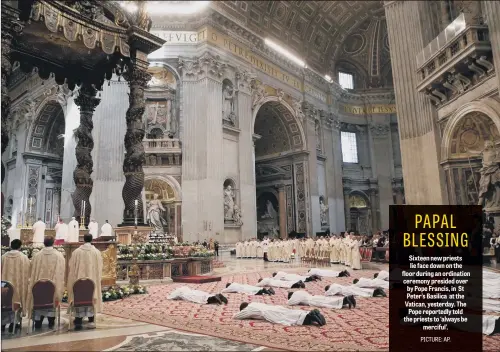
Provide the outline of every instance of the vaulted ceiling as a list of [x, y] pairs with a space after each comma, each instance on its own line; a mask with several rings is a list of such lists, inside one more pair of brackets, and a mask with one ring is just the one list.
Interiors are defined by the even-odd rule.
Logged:
[[372, 20], [382, 20], [384, 15], [382, 1], [221, 1], [213, 4], [233, 17], [262, 38], [274, 39], [296, 53], [310, 66], [322, 72], [331, 71], [336, 58], [346, 53], [343, 45], [348, 45], [347, 52], [370, 47], [370, 38], [349, 37], [362, 26], [366, 30], [376, 30], [375, 26], [371, 25]]

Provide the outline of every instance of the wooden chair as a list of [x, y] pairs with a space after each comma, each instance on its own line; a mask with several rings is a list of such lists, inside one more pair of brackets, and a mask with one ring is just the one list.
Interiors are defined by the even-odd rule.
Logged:
[[96, 321], [95, 317], [96, 313], [94, 298], [95, 285], [94, 281], [88, 278], [81, 278], [74, 282], [72, 289], [73, 294], [73, 298], [71, 302], [69, 302], [69, 330], [71, 330], [72, 318], [73, 311], [75, 308], [86, 307], [92, 306], [94, 313], [94, 324]]
[[58, 327], [60, 327], [60, 303], [56, 297], [56, 288], [54, 283], [50, 280], [41, 279], [34, 284], [32, 288], [32, 293], [33, 305], [31, 317], [32, 322], [31, 327], [33, 332], [35, 323], [34, 319], [34, 311], [36, 310], [55, 309], [56, 311], [58, 323]]
[[[8, 281], [1, 281], [1, 314], [8, 314], [14, 311], [14, 319], [13, 323], [14, 325], [13, 334], [15, 334], [15, 327], [18, 321], [18, 319], [22, 327], [22, 318], [21, 303], [13, 301], [15, 290], [14, 286]], [[19, 331], [21, 332], [21, 328]]]

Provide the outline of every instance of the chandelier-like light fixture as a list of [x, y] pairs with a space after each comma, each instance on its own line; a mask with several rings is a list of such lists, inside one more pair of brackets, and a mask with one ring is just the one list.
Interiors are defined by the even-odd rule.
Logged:
[[[196, 13], [204, 9], [209, 5], [210, 1], [148, 1], [146, 5], [147, 11], [151, 14], [160, 14], [183, 15], [187, 15]], [[136, 12], [138, 8], [137, 4], [133, 1], [120, 1], [120, 5], [129, 12]]]

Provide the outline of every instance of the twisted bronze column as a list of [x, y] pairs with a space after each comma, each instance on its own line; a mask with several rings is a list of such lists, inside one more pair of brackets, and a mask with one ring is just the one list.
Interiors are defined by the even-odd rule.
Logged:
[[149, 73], [137, 67], [131, 67], [124, 75], [128, 82], [130, 87], [129, 100], [129, 107], [126, 113], [127, 130], [125, 136], [124, 142], [126, 151], [123, 167], [123, 171], [126, 179], [122, 192], [125, 207], [123, 218], [123, 225], [133, 225], [137, 222], [138, 225], [144, 225], [143, 212], [143, 204], [141, 195], [144, 185], [144, 176], [143, 165], [145, 161], [145, 152], [142, 142], [145, 135], [144, 126], [142, 120], [145, 109], [145, 104], [144, 91], [151, 77]]
[[80, 107], [80, 124], [74, 134], [77, 141], [76, 152], [77, 165], [74, 172], [73, 176], [76, 188], [73, 193], [72, 198], [75, 210], [74, 215], [81, 223], [82, 207], [82, 202], [85, 201], [85, 225], [89, 222], [89, 218], [91, 213], [91, 208], [89, 198], [92, 192], [93, 182], [91, 175], [93, 168], [93, 162], [91, 154], [94, 146], [93, 136], [92, 138], [93, 123], [92, 119], [94, 111], [100, 102], [100, 99], [96, 98], [97, 90], [91, 84], [82, 84], [77, 97], [74, 101], [76, 105]]

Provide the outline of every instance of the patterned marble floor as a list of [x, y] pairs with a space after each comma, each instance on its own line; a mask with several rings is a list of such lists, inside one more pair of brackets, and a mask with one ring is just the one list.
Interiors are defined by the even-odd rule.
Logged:
[[[23, 330], [21, 334], [13, 335], [6, 333], [2, 334], [2, 351], [9, 351], [104, 351], [260, 351], [271, 351], [275, 350], [256, 344], [248, 344], [215, 337], [184, 332], [164, 327], [111, 316], [103, 314], [98, 315], [96, 323], [96, 329], [85, 329], [77, 332], [68, 330], [68, 315], [63, 311], [61, 315], [61, 326], [55, 330], [49, 330], [46, 321], [41, 331], [27, 333], [28, 329], [26, 318], [23, 322]], [[215, 270], [215, 275], [233, 275], [237, 273], [249, 273], [273, 270], [285, 270], [289, 272], [300, 271], [303, 267], [298, 260], [293, 263], [275, 263], [265, 262], [260, 259], [236, 259], [226, 251], [221, 253], [219, 260], [223, 260], [226, 266]]]

